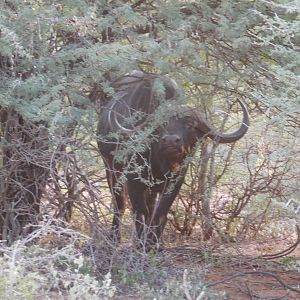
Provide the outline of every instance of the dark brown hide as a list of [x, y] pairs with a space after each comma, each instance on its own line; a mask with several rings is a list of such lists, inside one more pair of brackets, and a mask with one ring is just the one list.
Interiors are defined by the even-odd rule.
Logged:
[[[217, 140], [221, 143], [229, 143], [237, 141], [246, 133], [249, 125], [248, 113], [244, 105], [240, 102], [244, 114], [242, 126], [234, 133], [224, 134], [219, 132], [207, 122], [204, 117], [194, 109], [186, 109], [178, 115], [171, 117], [167, 123], [157, 128], [154, 133], [157, 138], [145, 143], [143, 150], [129, 149], [123, 160], [119, 160], [125, 143], [131, 140], [139, 134], [139, 130], [146, 126], [153, 116], [159, 104], [153, 89], [153, 84], [156, 79], [161, 80], [165, 88], [165, 100], [170, 101], [179, 96], [177, 85], [167, 77], [136, 72], [120, 79], [114, 85], [115, 93], [102, 109], [98, 126], [98, 133], [99, 137], [98, 146], [106, 167], [107, 178], [113, 198], [115, 212], [113, 220], [113, 229], [116, 239], [120, 240], [120, 220], [125, 208], [125, 193], [129, 196], [135, 218], [137, 233], [140, 243], [148, 247], [158, 242], [167, 220], [167, 214], [182, 185], [187, 166], [184, 162], [185, 158], [192, 153], [194, 147], [198, 140], [207, 137]], [[125, 173], [126, 183], [122, 183], [119, 178]], [[136, 113], [142, 113], [139, 120], [132, 117]], [[112, 137], [111, 133], [117, 134]]]

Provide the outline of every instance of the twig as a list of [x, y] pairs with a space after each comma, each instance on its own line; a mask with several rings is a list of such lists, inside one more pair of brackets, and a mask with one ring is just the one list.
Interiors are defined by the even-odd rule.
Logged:
[[187, 299], [188, 300], [192, 300], [192, 298], [189, 292], [187, 280], [187, 269], [185, 269], [183, 275], [183, 287], [185, 295]]
[[280, 252], [274, 254], [264, 255], [263, 255], [258, 258], [271, 259], [269, 260], [279, 258], [287, 255], [293, 252], [297, 247], [300, 243], [300, 229], [298, 225], [296, 225], [297, 239], [295, 243], [288, 248]]

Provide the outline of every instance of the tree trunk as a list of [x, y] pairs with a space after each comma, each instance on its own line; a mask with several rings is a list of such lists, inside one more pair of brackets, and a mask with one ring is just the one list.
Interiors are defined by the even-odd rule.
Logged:
[[0, 239], [5, 240], [9, 243], [13, 243], [20, 235], [32, 230], [29, 225], [37, 222], [38, 217], [40, 210], [40, 201], [48, 179], [50, 162], [49, 147], [49, 138], [48, 131], [42, 123], [43, 122], [35, 123], [24, 120], [14, 109], [0, 108], [0, 128], [2, 165], [0, 171]]
[[202, 223], [202, 227], [203, 239], [206, 240], [210, 239], [213, 233], [212, 219], [210, 207], [210, 199], [209, 194], [211, 194], [207, 192], [207, 184], [208, 168], [209, 160], [208, 143], [207, 141], [203, 141], [201, 145], [201, 159], [199, 179], [199, 187], [200, 197], [202, 209], [201, 208]]

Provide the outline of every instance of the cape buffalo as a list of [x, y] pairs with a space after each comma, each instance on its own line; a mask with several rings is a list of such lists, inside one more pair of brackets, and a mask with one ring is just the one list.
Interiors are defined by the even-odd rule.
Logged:
[[[243, 120], [239, 129], [232, 133], [222, 133], [208, 123], [202, 114], [192, 108], [184, 107], [171, 115], [167, 121], [162, 121], [154, 126], [160, 117], [154, 117], [162, 104], [167, 103], [171, 109], [173, 101], [180, 97], [179, 89], [174, 81], [165, 76], [145, 73], [140, 71], [135, 71], [131, 74], [123, 77], [113, 83], [114, 93], [107, 101], [102, 108], [98, 125], [98, 146], [106, 168], [107, 178], [114, 204], [113, 232], [116, 239], [120, 241], [120, 221], [125, 208], [125, 198], [129, 196], [135, 218], [136, 230], [140, 243], [148, 248], [158, 243], [167, 219], [167, 214], [183, 182], [187, 167], [184, 159], [191, 154], [197, 141], [206, 137], [216, 140], [220, 143], [234, 143], [246, 134], [249, 124], [249, 116], [246, 108], [243, 103], [239, 101], [243, 112]], [[160, 101], [159, 97], [155, 93], [154, 82], [160, 82], [164, 88], [164, 101]]]

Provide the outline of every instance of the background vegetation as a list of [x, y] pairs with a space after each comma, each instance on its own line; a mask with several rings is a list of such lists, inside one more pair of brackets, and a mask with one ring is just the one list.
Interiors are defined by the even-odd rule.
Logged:
[[[228, 243], [281, 237], [287, 250], [289, 238], [296, 237], [300, 210], [300, 99], [299, 95], [300, 77], [300, 0], [253, 1], [245, 0], [167, 1], [37, 0], [3, 0], [0, 4], [0, 221], [1, 256], [0, 294], [3, 299], [36, 299], [42, 294], [52, 298], [89, 299], [93, 297], [108, 297], [129, 289], [137, 293], [145, 293], [140, 298], [179, 299], [205, 299], [223, 297], [222, 293], [216, 296], [204, 282], [199, 284], [207, 269], [216, 263], [213, 248], [218, 254], [227, 255]], [[165, 265], [167, 260], [174, 260], [173, 251], [163, 257], [140, 254], [129, 245], [133, 235], [129, 216], [124, 222], [125, 242], [116, 250], [107, 239], [111, 217], [110, 198], [106, 184], [104, 168], [97, 150], [95, 129], [104, 96], [112, 94], [111, 81], [135, 69], [166, 74], [177, 81], [182, 87], [188, 103], [205, 112], [209, 120], [217, 126], [232, 108], [225, 128], [230, 129], [238, 115], [231, 106], [235, 99], [241, 99], [247, 104], [251, 117], [251, 127], [245, 138], [232, 146], [220, 146], [210, 142], [201, 143], [192, 161], [186, 182], [170, 214], [170, 223], [164, 238], [167, 249], [187, 244], [198, 248], [202, 258], [201, 271], [187, 268], [194, 275], [190, 276], [179, 267], [171, 272]], [[186, 254], [192, 249], [176, 248], [176, 255], [181, 254], [187, 262]], [[292, 260], [293, 270], [297, 265], [297, 260]], [[183, 282], [179, 287], [175, 280]]]

